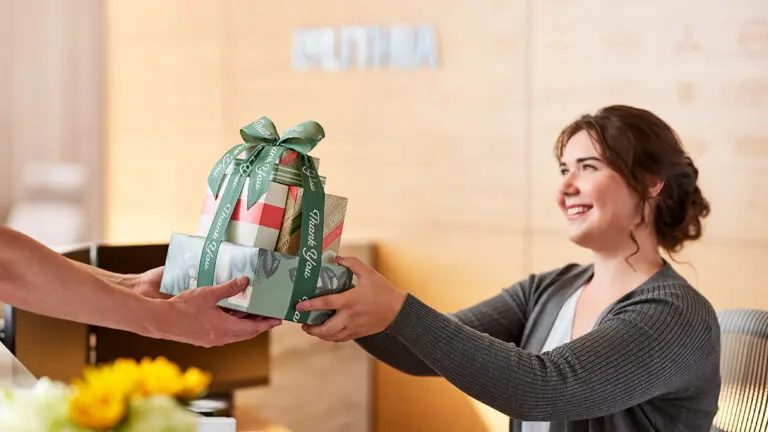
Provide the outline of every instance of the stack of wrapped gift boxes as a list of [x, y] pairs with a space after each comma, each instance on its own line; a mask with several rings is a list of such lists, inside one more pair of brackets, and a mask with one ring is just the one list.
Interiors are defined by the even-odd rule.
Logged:
[[308, 154], [324, 137], [324, 130], [314, 121], [305, 122], [288, 130], [280, 138], [273, 123], [266, 116], [240, 129], [240, 133], [245, 142], [233, 147], [216, 162], [208, 177], [208, 185], [196, 235], [172, 233], [160, 292], [173, 295], [201, 286], [220, 284], [243, 275], [249, 278], [250, 284], [244, 292], [221, 302], [219, 306], [243, 312], [310, 324], [320, 324], [332, 315], [333, 311], [297, 312], [294, 305], [305, 299], [344, 291], [352, 287], [352, 275], [348, 268], [334, 263], [340, 246], [348, 198], [325, 193], [326, 178], [319, 175], [320, 160]]

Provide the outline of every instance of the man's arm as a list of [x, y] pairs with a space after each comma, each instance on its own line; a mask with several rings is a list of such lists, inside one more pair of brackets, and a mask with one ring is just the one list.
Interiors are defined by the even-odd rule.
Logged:
[[112, 272], [74, 260], [70, 260], [76, 267], [110, 283], [118, 285], [120, 287], [132, 290], [136, 288], [141, 278], [141, 274], [121, 274]]
[[250, 338], [279, 324], [279, 319], [238, 319], [219, 309], [216, 303], [243, 290], [247, 286], [240, 281], [234, 280], [222, 285], [191, 290], [169, 300], [149, 298], [119, 285], [113, 277], [100, 277], [93, 270], [66, 258], [25, 235], [5, 227], [0, 227], [0, 301], [37, 314], [73, 321], [128, 331], [150, 337], [169, 339], [205, 346], [213, 346]]

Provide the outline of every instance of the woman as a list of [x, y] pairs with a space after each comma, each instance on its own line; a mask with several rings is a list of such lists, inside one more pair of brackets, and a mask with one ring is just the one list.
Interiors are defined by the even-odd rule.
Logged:
[[719, 389], [719, 326], [713, 306], [662, 258], [660, 249], [673, 253], [701, 235], [701, 219], [709, 214], [709, 205], [697, 185], [698, 171], [682, 148], [673, 130], [653, 113], [628, 106], [609, 106], [592, 115], [586, 115], [564, 128], [554, 148], [562, 177], [556, 200], [567, 221], [569, 240], [594, 252], [589, 265], [571, 264], [526, 278], [481, 303], [449, 315], [440, 314], [413, 295], [396, 290], [382, 276], [352, 257], [338, 259], [358, 276], [358, 286], [347, 292], [300, 303], [299, 310], [336, 309], [336, 314], [321, 326], [303, 328], [307, 333], [329, 341], [355, 341], [379, 360], [412, 375], [440, 375], [470, 396], [510, 416], [511, 431], [708, 431], [716, 412]]

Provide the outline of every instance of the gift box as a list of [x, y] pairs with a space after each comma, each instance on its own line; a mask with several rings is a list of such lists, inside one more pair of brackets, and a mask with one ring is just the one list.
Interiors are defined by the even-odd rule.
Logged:
[[[288, 192], [275, 250], [279, 252], [294, 255], [298, 253], [301, 235], [303, 188], [295, 186], [289, 186]], [[322, 244], [321, 249], [324, 255], [334, 255], [338, 253], [340, 246], [348, 199], [337, 195], [325, 194]]]
[[[325, 135], [322, 126], [311, 121], [292, 127], [281, 138], [270, 119], [263, 117], [239, 130], [245, 142], [233, 147], [218, 160], [209, 173], [205, 203], [196, 235], [174, 233], [171, 237], [160, 291], [167, 294], [177, 295], [185, 290], [219, 284], [241, 275], [249, 276], [251, 284], [243, 294], [221, 301], [220, 306], [245, 312], [310, 324], [318, 324], [326, 320], [334, 311], [297, 312], [294, 305], [303, 300], [349, 289], [352, 283], [350, 270], [333, 262], [334, 252], [323, 263], [323, 251], [333, 246], [337, 250], [347, 203], [345, 198], [325, 194], [325, 179], [317, 173], [316, 159], [307, 155]], [[284, 220], [289, 188], [294, 188], [298, 203], [291, 199], [293, 239], [298, 238], [294, 253], [282, 253], [274, 249]], [[333, 228], [325, 233], [326, 225]]]
[[[272, 250], [276, 250], [279, 234], [284, 218], [284, 213], [290, 186], [297, 188], [302, 184], [301, 172], [293, 168], [281, 165], [277, 165], [265, 192], [255, 205], [249, 208], [246, 204], [248, 200], [249, 179], [245, 180], [243, 191], [237, 201], [224, 234], [224, 241]], [[206, 236], [212, 226], [214, 217], [227, 186], [229, 176], [242, 165], [242, 161], [235, 161], [232, 167], [228, 169], [222, 182], [224, 185], [217, 200], [209, 187], [206, 193], [202, 211], [198, 222], [197, 235]], [[325, 187], [325, 177], [319, 175], [321, 183]], [[292, 253], [298, 251], [298, 239], [296, 245]]]
[[[295, 304], [304, 299], [346, 291], [351, 287], [352, 275], [348, 268], [331, 262], [322, 262], [314, 289], [300, 291], [295, 285], [296, 277], [302, 270], [299, 266], [298, 256], [224, 242], [220, 246], [215, 266], [213, 284], [223, 283], [240, 276], [247, 276], [251, 282], [243, 293], [221, 301], [218, 306], [249, 313], [314, 325], [322, 323], [334, 313], [330, 309], [298, 313], [295, 309]], [[165, 268], [161, 284], [161, 292], [171, 295], [177, 295], [186, 290], [195, 288], [198, 283], [198, 268], [205, 241], [204, 237], [173, 233], [167, 254]]]

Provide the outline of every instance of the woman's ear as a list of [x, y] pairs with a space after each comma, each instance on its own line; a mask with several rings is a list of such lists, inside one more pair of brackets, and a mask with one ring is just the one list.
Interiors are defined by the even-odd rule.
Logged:
[[654, 198], [658, 196], [663, 188], [664, 184], [664, 182], [663, 181], [659, 181], [655, 186], [651, 188], [650, 193], [650, 197]]

